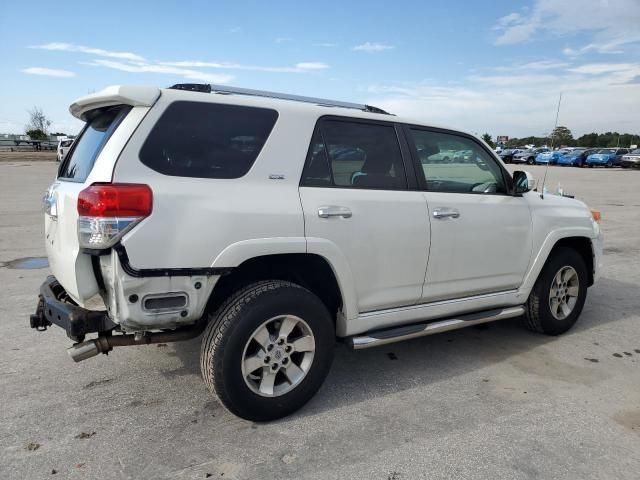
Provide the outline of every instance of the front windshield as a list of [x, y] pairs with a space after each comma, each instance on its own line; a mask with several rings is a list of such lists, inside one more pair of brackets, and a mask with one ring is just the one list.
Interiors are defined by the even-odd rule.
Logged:
[[632, 154], [636, 154], [636, 155], [640, 154], [640, 149], [635, 149], [630, 152]]
[[596, 153], [603, 154], [610, 154], [615, 153], [615, 150], [613, 149], [601, 149]]

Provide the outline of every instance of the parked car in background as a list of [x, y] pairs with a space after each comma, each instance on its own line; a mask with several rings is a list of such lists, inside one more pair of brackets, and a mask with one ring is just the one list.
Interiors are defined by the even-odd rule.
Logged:
[[526, 163], [530, 165], [536, 164], [535, 163], [536, 156], [540, 153], [545, 152], [550, 150], [545, 147], [541, 147], [537, 148], [531, 148], [523, 151], [517, 154], [513, 155], [512, 160], [513, 163]]
[[557, 164], [563, 166], [572, 166], [583, 167], [585, 163], [587, 156], [596, 151], [595, 149], [576, 148], [561, 156], [558, 160]]
[[419, 150], [418, 154], [422, 163], [450, 163], [453, 159], [456, 152], [455, 150], [441, 150], [437, 153], [433, 154], [429, 154], [428, 150]]
[[473, 153], [471, 150], [458, 150], [460, 151], [456, 151], [453, 157], [453, 162], [458, 163], [467, 163], [472, 161]]
[[589, 167], [598, 166], [612, 167], [620, 165], [621, 161], [623, 155], [627, 154], [629, 150], [625, 148], [605, 148], [597, 151], [597, 152], [590, 154], [587, 158], [586, 163]]
[[56, 150], [57, 146], [57, 144], [53, 141], [45, 140], [39, 143], [39, 150]]
[[520, 149], [504, 149], [506, 150], [502, 150], [499, 154], [500, 158], [502, 159], [504, 163], [511, 163], [514, 155], [522, 152], [524, 150]]
[[623, 168], [636, 167], [640, 167], [640, 149], [634, 149], [627, 154], [622, 157], [620, 164]]
[[536, 154], [535, 163], [539, 165], [544, 164], [548, 164], [553, 165], [557, 164], [559, 159], [563, 156], [564, 152], [560, 150], [554, 151], [547, 151]]
[[62, 162], [65, 158], [74, 141], [73, 139], [62, 139], [58, 141], [57, 152], [57, 160], [58, 162]]

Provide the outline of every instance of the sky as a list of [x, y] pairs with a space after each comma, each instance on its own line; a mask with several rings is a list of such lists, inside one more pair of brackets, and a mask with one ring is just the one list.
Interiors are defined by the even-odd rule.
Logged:
[[563, 93], [559, 124], [569, 127], [575, 136], [594, 131], [640, 132], [640, 0], [559, 0], [337, 1], [310, 2], [294, 1], [180, 1], [43, 2], [34, 0], [0, 12], [0, 133], [23, 133], [28, 119], [27, 110], [38, 105], [53, 122], [51, 130], [75, 134], [82, 125], [67, 112], [73, 99], [115, 84], [168, 86], [180, 82], [214, 83], [372, 104], [395, 114], [429, 124], [444, 125], [477, 133], [515, 137], [547, 135], [553, 128], [559, 94]]

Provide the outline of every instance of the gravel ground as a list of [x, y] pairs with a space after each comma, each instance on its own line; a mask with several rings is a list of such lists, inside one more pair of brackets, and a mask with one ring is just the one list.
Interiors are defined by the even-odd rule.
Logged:
[[39, 161], [54, 162], [56, 159], [56, 150], [51, 151], [17, 151], [13, 152], [9, 151], [0, 151], [0, 162], [32, 162]]
[[[48, 269], [16, 270], [13, 260], [44, 255], [40, 197], [56, 171], [55, 163], [0, 163], [0, 312], [0, 475], [1, 479], [80, 478], [361, 479], [638, 479], [640, 462], [640, 170], [550, 168], [547, 183], [554, 190], [557, 184], [602, 211], [607, 243], [603, 279], [591, 289], [580, 321], [570, 333], [554, 338], [529, 333], [512, 320], [355, 353], [338, 345], [333, 369], [321, 391], [305, 408], [288, 418], [268, 424], [254, 424], [229, 415], [205, 389], [198, 370], [198, 340], [174, 344], [125, 348], [74, 365], [64, 350], [71, 344], [58, 327], [41, 334], [28, 328], [28, 316], [35, 307], [37, 290]], [[543, 167], [527, 167], [540, 179]]]

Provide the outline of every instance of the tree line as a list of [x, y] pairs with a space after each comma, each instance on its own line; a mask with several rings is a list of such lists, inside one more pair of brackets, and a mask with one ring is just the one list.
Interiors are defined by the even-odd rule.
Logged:
[[[510, 138], [505, 147], [517, 147], [531, 144], [538, 145], [544, 145], [558, 147], [597, 147], [601, 148], [614, 147], [627, 147], [640, 144], [640, 135], [635, 134], [614, 132], [598, 133], [593, 132], [574, 138], [570, 129], [564, 126], [557, 126], [549, 136], [543, 137], [532, 136], [520, 138]], [[490, 134], [486, 133], [482, 137], [491, 147], [496, 146]]]

